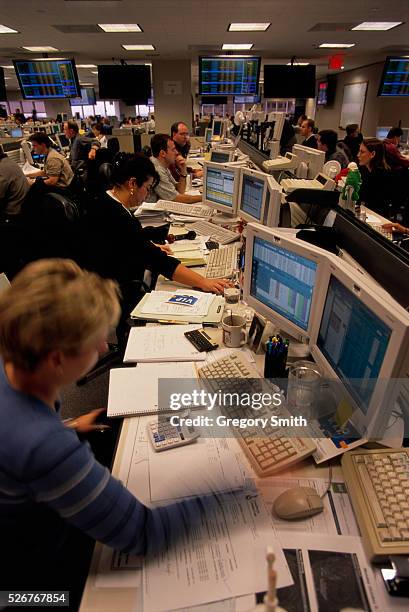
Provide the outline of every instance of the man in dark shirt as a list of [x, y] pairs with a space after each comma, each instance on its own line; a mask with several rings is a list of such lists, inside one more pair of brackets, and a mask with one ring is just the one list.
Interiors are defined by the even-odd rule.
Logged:
[[362, 142], [363, 138], [362, 134], [359, 132], [359, 128], [358, 124], [351, 124], [346, 126], [346, 135], [343, 140], [344, 144], [348, 147], [350, 153], [350, 157], [353, 161], [357, 162], [359, 158], [357, 158], [361, 142]]
[[315, 123], [313, 119], [306, 118], [301, 125], [301, 133], [304, 138], [301, 144], [308, 147], [316, 149], [318, 148], [318, 145], [316, 137], [314, 133]]
[[399, 150], [398, 147], [403, 132], [400, 127], [394, 127], [389, 130], [387, 137], [383, 142], [385, 147], [385, 155], [387, 164], [390, 166], [391, 170], [401, 170], [409, 168], [409, 158], [402, 155]]
[[96, 156], [96, 151], [100, 148], [100, 144], [97, 139], [79, 135], [79, 128], [77, 122], [69, 121], [64, 123], [63, 131], [65, 135], [70, 141], [70, 164], [74, 172], [81, 176], [85, 182], [87, 176], [88, 160], [94, 160]]

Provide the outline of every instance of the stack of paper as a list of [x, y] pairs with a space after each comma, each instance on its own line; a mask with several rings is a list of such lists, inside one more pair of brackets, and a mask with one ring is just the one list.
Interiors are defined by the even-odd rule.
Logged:
[[176, 315], [197, 316], [204, 317], [208, 314], [210, 306], [215, 298], [214, 294], [199, 292], [187, 289], [178, 289], [174, 292], [160, 291], [154, 291], [149, 294], [142, 308], [142, 314], [154, 314], [160, 316], [172, 316]]
[[201, 328], [201, 325], [162, 325], [154, 327], [135, 327], [131, 328], [124, 357], [124, 362], [156, 362], [179, 361], [202, 361], [206, 359], [206, 353], [198, 351], [184, 335], [185, 332]]
[[173, 254], [175, 258], [179, 259], [182, 264], [188, 267], [198, 266], [205, 265], [206, 261], [203, 257], [203, 253], [202, 250], [198, 244], [192, 244], [193, 241], [183, 240], [185, 241], [177, 242], [173, 243], [171, 247]]

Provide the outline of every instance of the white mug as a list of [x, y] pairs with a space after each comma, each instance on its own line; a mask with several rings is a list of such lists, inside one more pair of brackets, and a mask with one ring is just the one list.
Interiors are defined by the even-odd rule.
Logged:
[[223, 336], [224, 345], [230, 348], [239, 348], [248, 342], [248, 333], [246, 329], [246, 318], [242, 316], [234, 314], [230, 315], [225, 316], [222, 322]]

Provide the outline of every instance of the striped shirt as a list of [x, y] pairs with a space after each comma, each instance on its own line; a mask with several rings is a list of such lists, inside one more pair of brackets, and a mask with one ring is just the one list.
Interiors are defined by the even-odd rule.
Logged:
[[13, 389], [7, 379], [0, 361], [0, 541], [16, 550], [32, 550], [56, 546], [66, 521], [80, 529], [92, 537], [116, 549], [142, 555], [160, 550], [170, 543], [170, 538], [181, 537], [190, 521], [187, 516], [192, 501], [154, 509], [149, 509], [141, 503], [95, 459], [88, 444], [80, 441], [76, 433], [63, 425], [58, 414], [40, 400]]

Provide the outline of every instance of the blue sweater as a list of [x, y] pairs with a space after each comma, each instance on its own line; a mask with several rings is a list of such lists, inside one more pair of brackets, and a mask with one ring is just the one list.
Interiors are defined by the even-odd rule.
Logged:
[[88, 444], [80, 442], [76, 433], [63, 425], [58, 414], [40, 400], [12, 389], [6, 377], [3, 366], [0, 361], [0, 542], [6, 543], [14, 549], [35, 550], [47, 546], [51, 549], [59, 544], [65, 520], [77, 527], [92, 537], [116, 549], [137, 554], [155, 552], [169, 544], [170, 537], [180, 537], [189, 524], [192, 516], [190, 508], [193, 502], [176, 504], [151, 510], [141, 503], [95, 459]]

